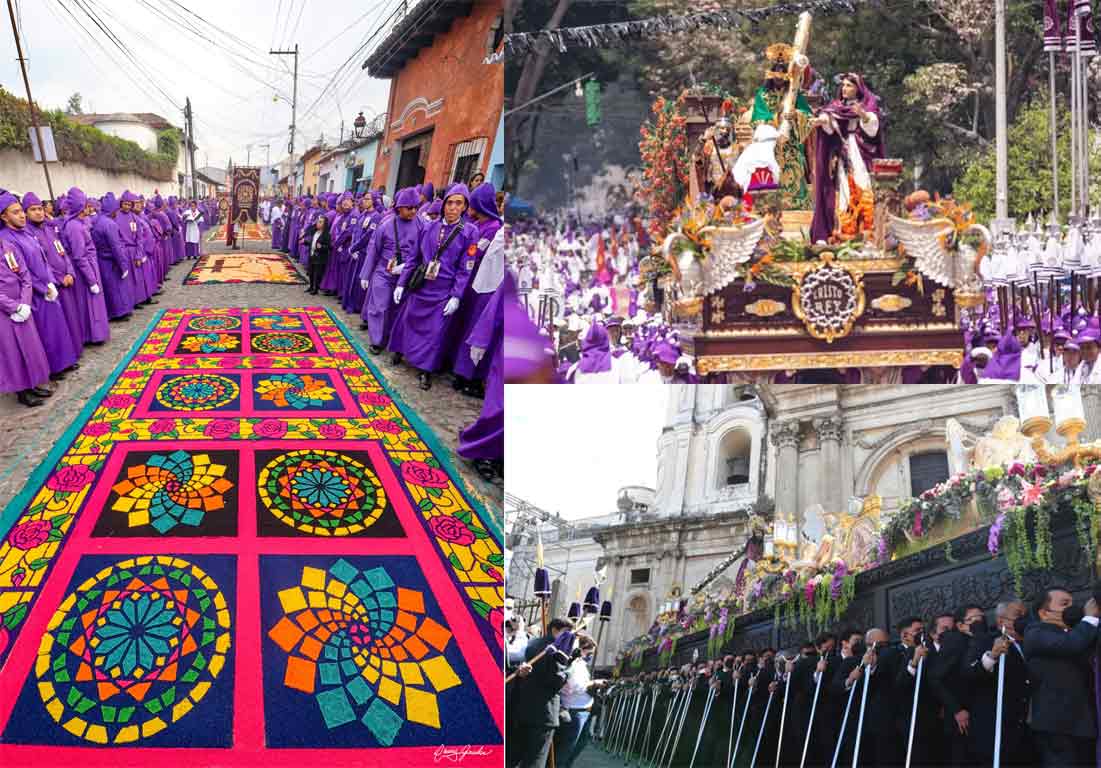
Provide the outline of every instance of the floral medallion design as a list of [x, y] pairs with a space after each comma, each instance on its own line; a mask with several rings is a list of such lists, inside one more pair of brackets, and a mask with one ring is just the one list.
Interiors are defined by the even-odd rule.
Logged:
[[256, 352], [286, 355], [314, 351], [314, 344], [308, 335], [298, 333], [280, 332], [254, 334], [251, 339], [252, 350]]
[[232, 483], [226, 478], [227, 466], [212, 461], [208, 454], [177, 450], [170, 453], [152, 455], [144, 463], [127, 468], [125, 478], [111, 487], [117, 497], [111, 507], [113, 511], [125, 513], [130, 528], [149, 525], [163, 535], [178, 526], [199, 526], [207, 514], [225, 509], [224, 494], [232, 488]]
[[369, 467], [353, 458], [331, 450], [306, 449], [281, 453], [260, 470], [257, 482], [259, 501], [274, 517], [296, 530], [319, 536], [346, 536], [364, 531], [381, 517], [387, 506], [386, 496], [378, 477]]
[[186, 327], [190, 330], [209, 332], [215, 332], [235, 330], [241, 327], [241, 322], [240, 318], [230, 315], [203, 315], [191, 319]]
[[147, 556], [123, 560], [103, 569], [81, 584], [62, 601], [39, 645], [35, 671], [38, 692], [49, 716], [73, 736], [95, 744], [133, 744], [162, 732], [187, 715], [217, 683], [231, 645], [230, 612], [219, 586], [197, 565], [173, 556]]
[[216, 374], [185, 374], [168, 378], [158, 387], [155, 397], [157, 402], [168, 409], [180, 411], [190, 411], [213, 410], [231, 404], [240, 395], [240, 387], [233, 378]]
[[423, 591], [399, 587], [384, 566], [362, 570], [339, 558], [328, 570], [303, 566], [298, 584], [277, 592], [282, 615], [266, 634], [286, 655], [282, 684], [313, 698], [328, 730], [348, 725], [367, 730], [377, 745], [390, 746], [409, 722], [440, 730], [442, 717], [437, 694], [464, 683], [444, 655], [453, 638], [450, 630], [427, 615]]
[[189, 353], [199, 353], [232, 352], [240, 349], [240, 336], [228, 333], [207, 333], [203, 334], [189, 334], [182, 337], [178, 348]]
[[283, 373], [262, 376], [256, 380], [255, 391], [261, 400], [271, 403], [275, 406], [300, 410], [322, 408], [336, 399], [336, 391], [327, 378], [308, 374]]
[[273, 331], [280, 331], [301, 330], [304, 326], [303, 322], [299, 317], [291, 315], [260, 315], [262, 316], [252, 317], [250, 323], [252, 328]]

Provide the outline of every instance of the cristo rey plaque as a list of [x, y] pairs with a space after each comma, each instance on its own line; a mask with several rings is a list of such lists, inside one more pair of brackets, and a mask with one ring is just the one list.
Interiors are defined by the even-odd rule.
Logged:
[[794, 314], [803, 321], [808, 333], [814, 337], [832, 343], [833, 339], [846, 337], [851, 331], [855, 322], [864, 312], [866, 300], [861, 276], [835, 263], [832, 253], [823, 253], [819, 264], [804, 274], [793, 288], [792, 305]]

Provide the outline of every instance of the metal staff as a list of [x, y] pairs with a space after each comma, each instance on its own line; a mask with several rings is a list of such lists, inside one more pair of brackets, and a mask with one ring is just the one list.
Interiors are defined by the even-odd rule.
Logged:
[[772, 700], [773, 700], [775, 691], [770, 691], [761, 725], [756, 742], [752, 758], [751, 757], [750, 768], [755, 768], [757, 757], [767, 722]]
[[804, 768], [810, 741], [816, 709], [822, 682], [825, 675], [825, 670], [819, 674], [812, 702], [812, 707], [809, 720], [807, 726], [807, 730], [799, 768]]
[[856, 689], [856, 682], [851, 687], [845, 710], [837, 743], [831, 764], [831, 768], [836, 768], [844, 738], [850, 711], [853, 699]]
[[906, 768], [910, 768], [911, 764], [913, 743], [916, 729], [916, 719], [918, 711], [919, 698], [925, 657], [923, 655], [918, 661], [915, 677], [915, 688], [912, 707], [912, 712], [908, 740], [907, 755], [905, 764]]
[[734, 682], [732, 706], [728, 740], [728, 747], [727, 760], [725, 765], [729, 768], [731, 764], [734, 733], [734, 727], [738, 689], [740, 678], [738, 674], [740, 670], [740, 666], [734, 668]]
[[[629, 764], [632, 748], [634, 746], [635, 738], [641, 729], [641, 723], [638, 728], [633, 730], [632, 734], [627, 746], [627, 750], [625, 754], [625, 765]], [[651, 692], [644, 687], [640, 694], [640, 702], [644, 700], [647, 695]], [[646, 704], [639, 704], [644, 718], [645, 718]], [[647, 735], [649, 731], [647, 727]]]
[[[1005, 676], [1005, 652], [998, 657], [998, 677], [996, 707], [995, 737], [993, 763], [993, 768], [1000, 768], [1003, 719], [1003, 707]], [[1006, 637], [1006, 628], [1002, 626], [1002, 638]]]
[[670, 766], [676, 754], [676, 750], [679, 744], [687, 714], [691, 704], [692, 694], [695, 688], [696, 680], [695, 675], [690, 682], [688, 688], [688, 692], [685, 697], [680, 716], [679, 723], [676, 730], [676, 735], [673, 740], [666, 764], [666, 768]]
[[634, 737], [636, 731], [637, 719], [642, 697], [642, 690], [640, 687], [636, 692], [634, 698], [634, 703], [631, 713], [628, 726], [626, 730], [619, 746], [622, 753], [625, 759], [629, 759], [629, 746]]
[[679, 689], [673, 691], [666, 714], [664, 722], [657, 741], [647, 763], [650, 768], [656, 765], [657, 758], [667, 737], [667, 734], [671, 719], [681, 695], [682, 691]]
[[611, 751], [614, 755], [618, 750], [623, 738], [623, 734], [626, 729], [630, 708], [631, 693], [628, 691], [623, 694], [623, 699], [611, 744]]
[[[862, 691], [860, 712], [857, 726], [856, 741], [854, 745], [852, 768], [857, 768], [863, 724], [865, 715], [868, 691], [870, 684], [871, 666], [864, 666], [864, 686]], [[877, 647], [874, 643], [873, 650]]]
[[748, 680], [749, 691], [740, 723], [737, 738], [728, 768], [733, 766], [740, 747], [750, 703], [755, 690], [756, 674]]
[[709, 688], [701, 722], [688, 768], [693, 768], [708, 718], [716, 692], [716, 690], [713, 686], [709, 686]]
[[618, 719], [622, 703], [622, 698], [619, 690], [615, 690], [616, 695], [612, 698], [607, 717], [605, 720], [602, 732], [603, 745], [605, 749], [610, 751], [615, 729]]
[[[786, 712], [788, 704], [791, 680], [792, 675], [790, 670], [787, 670], [787, 679], [785, 685], [785, 692], [781, 715], [781, 720], [777, 746], [777, 750], [774, 768], [779, 768], [782, 745], [782, 740], [786, 718]], [[784, 660], [786, 666], [795, 659], [789, 660]]]
[[649, 744], [657, 698], [659, 694], [659, 685], [655, 683], [651, 685], [650, 696], [650, 713], [647, 719], [646, 729], [639, 750], [638, 758], [640, 765], [644, 759], [644, 755]]

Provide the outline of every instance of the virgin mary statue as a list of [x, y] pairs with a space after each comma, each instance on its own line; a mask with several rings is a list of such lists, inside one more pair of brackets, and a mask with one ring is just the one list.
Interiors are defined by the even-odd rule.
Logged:
[[883, 129], [877, 96], [869, 89], [860, 74], [846, 73], [841, 77], [840, 97], [833, 100], [818, 113], [813, 121], [817, 131], [815, 150], [814, 214], [811, 229], [811, 242], [829, 241], [832, 235], [838, 240], [847, 240], [871, 229], [873, 224], [874, 202], [870, 172], [873, 160], [885, 157]]

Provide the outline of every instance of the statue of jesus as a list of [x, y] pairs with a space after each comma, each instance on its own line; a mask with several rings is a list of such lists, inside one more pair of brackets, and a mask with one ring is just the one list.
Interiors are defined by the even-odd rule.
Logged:
[[816, 243], [849, 240], [872, 229], [874, 221], [874, 200], [871, 177], [872, 161], [885, 156], [883, 125], [881, 121], [878, 99], [858, 73], [847, 73], [841, 77], [839, 96], [826, 105], [812, 121], [816, 128], [814, 175], [814, 215], [811, 228], [811, 241]]

